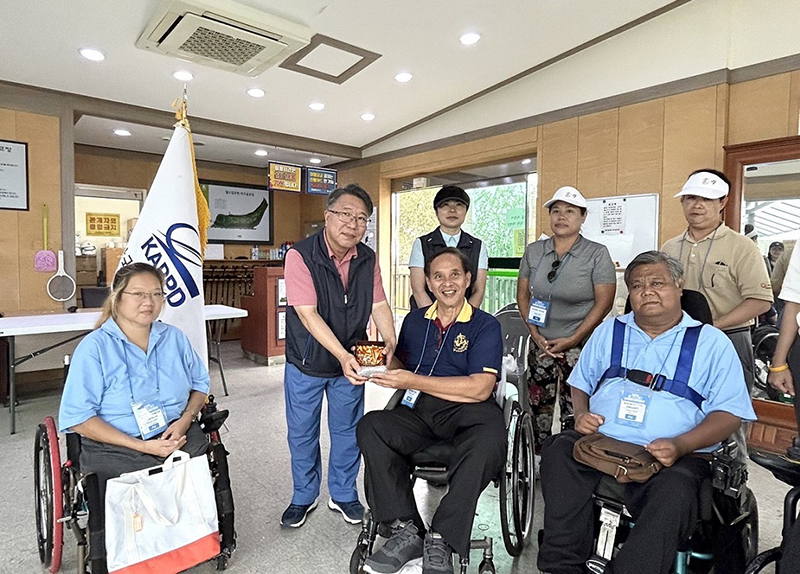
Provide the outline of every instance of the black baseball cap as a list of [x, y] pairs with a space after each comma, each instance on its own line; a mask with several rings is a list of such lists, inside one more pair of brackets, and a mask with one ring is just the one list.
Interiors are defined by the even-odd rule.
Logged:
[[434, 209], [438, 209], [441, 204], [449, 200], [454, 200], [463, 203], [468, 209], [470, 205], [470, 197], [462, 188], [455, 186], [448, 185], [441, 188], [436, 195], [433, 202]]

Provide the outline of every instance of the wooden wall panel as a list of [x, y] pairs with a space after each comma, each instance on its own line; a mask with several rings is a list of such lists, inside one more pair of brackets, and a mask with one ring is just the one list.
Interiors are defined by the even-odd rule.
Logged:
[[[577, 186], [578, 136], [579, 121], [577, 117], [543, 126], [540, 152], [538, 157], [539, 183], [539, 195], [536, 208], [538, 214], [541, 209], [541, 205], [549, 199], [559, 187], [566, 185]], [[542, 231], [540, 222], [537, 226], [537, 235]], [[537, 222], [542, 219], [537, 217]]]
[[579, 117], [578, 124], [577, 188], [587, 197], [600, 197], [617, 195], [617, 171], [618, 127], [619, 113], [617, 108], [610, 110]]
[[787, 136], [796, 135], [800, 134], [800, 69], [790, 73], [790, 92], [788, 118]]
[[14, 139], [16, 132], [16, 112], [6, 109], [0, 108], [0, 138], [10, 140]]
[[717, 99], [716, 108], [715, 156], [714, 167], [720, 171], [724, 170], [725, 162], [725, 151], [724, 146], [728, 145], [728, 130], [730, 99], [730, 86], [726, 84], [716, 86], [716, 95]]
[[42, 225], [42, 204], [48, 204], [50, 213], [49, 248], [56, 252], [61, 247], [61, 176], [60, 125], [59, 117], [2, 109], [0, 113], [0, 138], [28, 143], [29, 211], [0, 210], [0, 283], [0, 312], [7, 313], [32, 310], [58, 310], [62, 305], [51, 300], [46, 294], [46, 282], [53, 274], [33, 271], [33, 261], [35, 252], [43, 248]]
[[17, 139], [29, 142], [28, 151], [29, 171], [30, 211], [18, 213], [20, 221], [18, 239], [20, 264], [18, 277], [22, 287], [19, 298], [20, 308], [27, 310], [44, 310], [59, 306], [46, 296], [46, 283], [52, 274], [33, 271], [33, 260], [35, 252], [43, 248], [42, 225], [42, 204], [47, 204], [49, 213], [49, 231], [48, 236], [49, 248], [56, 253], [61, 248], [61, 183], [59, 118], [23, 112], [18, 112], [17, 125]]
[[662, 186], [664, 103], [663, 98], [619, 108], [619, 132], [617, 178], [617, 195], [649, 193], [660, 193]]
[[754, 80], [730, 85], [730, 109], [728, 143], [735, 144], [788, 136], [791, 74], [785, 73]]
[[668, 97], [665, 101], [662, 197], [661, 205], [660, 232], [661, 243], [681, 232], [686, 226], [680, 202], [672, 197], [679, 191], [692, 171], [706, 167], [716, 167], [716, 153], [717, 92], [715, 86], [704, 89]]
[[381, 163], [381, 175], [386, 178], [394, 179], [411, 175], [423, 175], [450, 170], [456, 170], [471, 166], [491, 164], [519, 157], [520, 159], [535, 154], [540, 136], [539, 125], [514, 132], [488, 137], [479, 140], [462, 143], [431, 151], [414, 154], [395, 159], [385, 161]]

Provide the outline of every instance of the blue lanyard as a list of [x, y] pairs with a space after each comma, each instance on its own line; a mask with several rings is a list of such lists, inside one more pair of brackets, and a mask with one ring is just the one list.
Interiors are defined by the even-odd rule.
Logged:
[[[431, 376], [445, 343], [447, 335], [456, 321], [454, 320], [444, 333], [441, 343], [438, 349], [432, 366], [427, 376]], [[430, 327], [434, 320], [429, 320], [426, 328], [426, 332], [417, 366], [414, 371], [414, 374], [417, 374], [422, 362], [426, 348]]]
[[[127, 379], [129, 384], [129, 388], [131, 396], [131, 403], [135, 402], [135, 400], [129, 368], [128, 356], [126, 347], [127, 341], [122, 342], [125, 359], [125, 364]], [[156, 367], [156, 392], [160, 399], [159, 364], [157, 350], [155, 346], [153, 350]], [[145, 359], [145, 365], [148, 363]]]

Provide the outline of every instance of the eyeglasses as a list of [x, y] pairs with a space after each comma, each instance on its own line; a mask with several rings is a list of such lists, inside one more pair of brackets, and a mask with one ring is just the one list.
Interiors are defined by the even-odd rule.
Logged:
[[133, 297], [140, 302], [142, 302], [146, 299], [151, 299], [155, 302], [161, 302], [164, 298], [164, 292], [155, 292], [151, 293], [143, 292], [124, 292], [121, 293], [127, 294]]
[[347, 224], [353, 223], [355, 221], [358, 226], [362, 227], [366, 227], [370, 220], [364, 216], [356, 216], [350, 213], [345, 211], [339, 211], [328, 209], [329, 212], [336, 214], [340, 222]]
[[554, 282], [557, 276], [557, 270], [561, 264], [561, 260], [556, 260], [552, 262], [551, 271], [548, 273], [547, 278], [550, 283]]

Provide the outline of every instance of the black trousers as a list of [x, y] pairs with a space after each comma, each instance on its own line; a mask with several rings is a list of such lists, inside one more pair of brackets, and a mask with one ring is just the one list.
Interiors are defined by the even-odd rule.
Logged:
[[480, 403], [458, 403], [444, 400], [421, 393], [414, 410], [401, 405], [392, 410], [373, 411], [365, 415], [357, 427], [357, 440], [365, 460], [365, 491], [375, 521], [380, 522], [412, 519], [422, 533], [425, 529], [413, 498], [410, 462], [408, 457], [442, 441], [452, 440], [454, 451], [448, 467], [449, 488], [434, 515], [431, 525], [460, 556], [467, 556], [473, 520], [479, 495], [491, 481], [498, 476], [504, 464], [506, 452], [506, 434], [502, 411], [493, 399]]
[[[606, 574], [666, 574], [671, 571], [678, 548], [687, 541], [693, 530], [698, 516], [700, 487], [703, 479], [711, 474], [708, 460], [690, 456], [679, 459], [672, 467], [664, 468], [645, 483], [629, 483], [625, 488], [624, 503], [632, 515], [635, 525], [619, 553], [606, 570]], [[593, 554], [594, 516], [593, 493], [603, 474], [592, 468], [575, 461], [573, 457], [573, 445], [583, 435], [571, 429], [550, 437], [544, 444], [540, 469], [543, 495], [545, 504], [543, 541], [538, 553], [538, 566], [540, 570], [557, 574], [584, 574], [586, 561]]]

